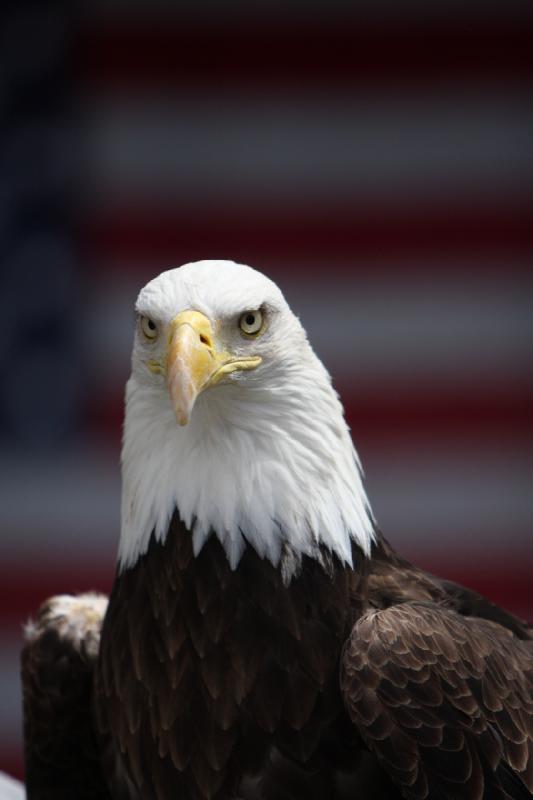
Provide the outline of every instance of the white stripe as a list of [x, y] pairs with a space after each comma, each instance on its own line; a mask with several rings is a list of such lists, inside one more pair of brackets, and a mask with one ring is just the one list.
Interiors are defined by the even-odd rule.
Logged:
[[393, 443], [388, 454], [363, 453], [367, 492], [379, 525], [385, 534], [400, 551], [405, 547], [430, 554], [441, 551], [472, 552], [478, 558], [503, 551], [508, 555], [517, 550], [531, 561], [531, 521], [533, 517], [533, 500], [531, 489], [533, 482], [533, 454], [531, 450], [505, 449], [489, 442], [465, 452], [437, 440], [424, 450], [414, 450], [404, 443]]
[[528, 138], [531, 119], [525, 94], [439, 93], [439, 97], [398, 94], [381, 95], [359, 92], [300, 93], [296, 102], [293, 94], [257, 95], [234, 92], [206, 93], [180, 91], [157, 99], [136, 90], [134, 95], [112, 94], [106, 101], [101, 94], [86, 108], [87, 176], [96, 204], [110, 203], [120, 197], [143, 204], [164, 200], [169, 203], [248, 201], [254, 196], [286, 202], [313, 197], [321, 204], [344, 197], [359, 198], [361, 202], [404, 195], [410, 199], [439, 195], [491, 191], [499, 195], [524, 190], [524, 176], [533, 168], [533, 158]]
[[84, 447], [51, 455], [27, 457], [18, 452], [0, 452], [0, 472], [3, 477], [0, 487], [0, 528], [2, 532], [3, 560], [26, 553], [31, 549], [33, 559], [38, 560], [37, 551], [46, 554], [46, 560], [83, 566], [83, 558], [101, 558], [107, 554], [113, 561], [118, 540], [120, 495], [120, 474], [118, 460], [114, 455]]

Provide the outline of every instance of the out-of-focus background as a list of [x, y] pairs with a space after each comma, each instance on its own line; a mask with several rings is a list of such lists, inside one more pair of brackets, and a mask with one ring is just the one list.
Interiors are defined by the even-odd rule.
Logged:
[[21, 775], [21, 704], [18, 670], [22, 623], [49, 593], [111, 587], [119, 525], [119, 460], [123, 385], [128, 373], [133, 301], [141, 285], [166, 267], [205, 257], [233, 258], [256, 266], [278, 281], [331, 373], [341, 394], [366, 473], [368, 492], [380, 526], [398, 549], [425, 567], [476, 588], [520, 615], [533, 617], [533, 413], [533, 185], [533, 4], [511, 0], [466, 3], [455, 0], [369, 0], [181, 2], [21, 0], [2, 3], [0, 39], [0, 261], [0, 768]]

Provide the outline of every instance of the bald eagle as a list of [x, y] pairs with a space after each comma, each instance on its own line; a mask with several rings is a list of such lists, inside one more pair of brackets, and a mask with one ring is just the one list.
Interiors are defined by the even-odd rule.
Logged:
[[398, 556], [377, 528], [365, 496], [358, 459], [331, 379], [277, 286], [256, 270], [230, 262], [203, 261], [165, 272], [142, 289], [136, 304], [137, 322], [126, 399], [122, 460], [122, 518], [116, 576], [109, 601], [100, 595], [56, 596], [45, 603], [28, 626], [22, 660], [28, 798], [91, 798], [161, 800], [328, 800], [529, 798], [533, 789], [533, 630], [525, 623], [471, 591], [429, 575]]

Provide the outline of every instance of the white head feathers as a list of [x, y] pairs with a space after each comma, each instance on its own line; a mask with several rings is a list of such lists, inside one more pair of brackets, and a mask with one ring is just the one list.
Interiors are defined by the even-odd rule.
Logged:
[[[152, 532], [158, 540], [164, 539], [175, 509], [191, 532], [195, 554], [200, 551], [211, 531], [219, 538], [234, 569], [247, 543], [261, 555], [282, 568], [287, 580], [297, 569], [303, 554], [319, 557], [320, 545], [350, 564], [352, 539], [368, 554], [373, 537], [372, 517], [361, 481], [360, 468], [340, 404], [327, 372], [309, 345], [305, 332], [274, 283], [249, 267], [226, 261], [201, 261], [162, 273], [142, 290], [137, 301], [137, 312], [155, 323], [161, 335], [152, 343], [137, 330], [132, 356], [132, 373], [126, 387], [126, 409], [122, 457], [123, 477], [122, 524], [118, 558], [121, 569], [132, 566], [147, 549]], [[187, 426], [177, 425], [164, 374], [147, 367], [149, 361], [162, 363], [168, 341], [167, 329], [178, 313], [192, 309], [210, 319], [219, 345], [240, 359], [259, 355], [261, 364], [250, 371], [236, 370], [198, 396]], [[264, 327], [258, 338], [245, 337], [238, 326], [242, 313], [259, 309], [263, 312]]]

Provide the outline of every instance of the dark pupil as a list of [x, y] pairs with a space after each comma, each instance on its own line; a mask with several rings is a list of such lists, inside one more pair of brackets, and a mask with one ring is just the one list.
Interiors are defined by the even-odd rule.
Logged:
[[151, 331], [155, 330], [155, 325], [153, 321], [152, 320], [148, 320], [148, 326]]
[[248, 326], [252, 326], [255, 322], [255, 315], [251, 314], [248, 314], [245, 319], [245, 321]]

